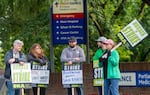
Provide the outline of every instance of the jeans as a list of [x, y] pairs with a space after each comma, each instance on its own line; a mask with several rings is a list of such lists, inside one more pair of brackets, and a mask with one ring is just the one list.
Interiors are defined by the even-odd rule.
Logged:
[[119, 95], [119, 79], [104, 79], [104, 95]]
[[[76, 89], [75, 87], [77, 94], [78, 95], [84, 95], [83, 92], [83, 88], [81, 87], [77, 87]], [[72, 88], [68, 88], [68, 95], [72, 95]]]
[[8, 91], [8, 95], [20, 95], [20, 89], [14, 89], [13, 86], [12, 81], [7, 81], [6, 86], [7, 84]]

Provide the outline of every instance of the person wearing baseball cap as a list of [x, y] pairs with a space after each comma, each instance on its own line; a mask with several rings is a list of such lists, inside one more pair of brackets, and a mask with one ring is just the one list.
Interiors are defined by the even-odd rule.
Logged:
[[[93, 61], [99, 60], [99, 58], [103, 55], [106, 50], [106, 46], [105, 41], [106, 43], [107, 38], [103, 36], [100, 37], [96, 40], [95, 40], [97, 43], [98, 48], [95, 53], [93, 57]], [[102, 87], [100, 86], [96, 87], [98, 88], [98, 91], [99, 95], [102, 95]]]
[[[61, 55], [60, 59], [62, 63], [67, 63], [64, 65], [69, 66], [74, 65], [76, 63], [83, 63], [85, 60], [85, 56], [84, 51], [81, 47], [77, 45], [77, 39], [74, 37], [70, 37], [69, 41], [68, 39], [68, 45], [69, 43], [68, 47], [64, 48], [61, 54]], [[80, 85], [77, 87], [76, 88], [77, 95], [84, 95], [83, 87], [84, 86]], [[69, 88], [67, 88], [68, 92], [67, 91], [68, 94], [66, 95], [72, 95], [72, 92], [71, 85], [64, 84], [66, 85], [63, 85]]]
[[107, 39], [106, 37], [102, 36], [100, 37], [96, 40], [97, 42], [98, 49], [95, 53], [93, 57], [93, 60], [97, 60], [101, 57], [103, 53], [106, 49], [106, 45], [104, 45]]
[[107, 39], [106, 37], [102, 36], [100, 37], [95, 41], [105, 42]]
[[110, 51], [112, 50], [112, 49], [115, 45], [114, 41], [112, 39], [108, 39], [103, 43], [105, 44], [107, 49], [105, 53], [103, 54], [99, 60], [100, 64], [100, 66], [104, 67], [103, 68], [103, 72], [104, 84], [104, 95], [119, 95], [119, 81], [121, 77], [120, 73], [119, 64], [119, 55], [117, 51], [117, 50]]
[[115, 42], [111, 39], [107, 39], [104, 43], [108, 45], [110, 45], [113, 47], [109, 48], [110, 51], [115, 45]]
[[74, 37], [70, 37], [69, 40], [69, 42], [77, 42], [77, 39]]

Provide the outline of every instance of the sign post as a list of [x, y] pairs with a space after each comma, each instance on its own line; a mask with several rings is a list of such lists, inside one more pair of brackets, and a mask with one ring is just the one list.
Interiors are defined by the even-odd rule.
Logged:
[[24, 88], [21, 88], [21, 95], [24, 95]]
[[86, 44], [86, 35], [85, 35], [87, 30], [86, 29], [86, 16], [84, 10], [84, 0], [56, 0], [53, 2], [52, 19], [52, 30], [53, 44], [68, 44], [68, 39], [72, 36], [76, 37], [78, 41], [79, 44]]
[[72, 95], [75, 95], [74, 92], [75, 94], [75, 91], [73, 87], [72, 88]]
[[38, 87], [37, 91], [37, 95], [40, 95], [40, 87]]

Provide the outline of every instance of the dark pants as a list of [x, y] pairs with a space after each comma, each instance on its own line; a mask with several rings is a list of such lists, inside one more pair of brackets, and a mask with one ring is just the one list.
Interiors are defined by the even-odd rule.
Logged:
[[[75, 87], [77, 94], [78, 95], [82, 95], [81, 89], [78, 87], [76, 89]], [[72, 95], [72, 88], [68, 88], [68, 95]]]
[[[46, 93], [46, 88], [42, 87], [40, 87], [40, 95], [45, 95]], [[33, 93], [34, 95], [38, 95], [37, 92], [38, 88], [36, 87], [32, 87], [33, 91]]]
[[102, 86], [99, 86], [97, 87], [98, 91], [99, 94], [97, 95], [102, 95]]

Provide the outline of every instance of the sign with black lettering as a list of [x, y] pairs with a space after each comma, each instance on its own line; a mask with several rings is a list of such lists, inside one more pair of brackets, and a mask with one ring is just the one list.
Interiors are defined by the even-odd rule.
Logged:
[[150, 72], [148, 71], [135, 71], [133, 72], [121, 72], [121, 79], [119, 83], [120, 86], [127, 86], [142, 87], [149, 87], [150, 85]]
[[80, 63], [74, 63], [71, 65], [67, 65], [67, 63], [63, 63], [62, 70], [62, 84], [64, 85], [68, 84], [67, 85], [71, 84], [69, 85], [79, 84], [83, 84], [83, 77], [82, 64]]
[[49, 84], [50, 71], [48, 69], [47, 71], [48, 65], [44, 65], [42, 66], [35, 62], [33, 62], [31, 73], [32, 75], [32, 83], [39, 84]]
[[83, 81], [82, 70], [69, 70], [67, 71], [62, 71], [62, 76], [63, 74], [62, 79], [62, 84], [83, 84]]
[[136, 73], [134, 72], [122, 72], [121, 74], [121, 78], [119, 84], [121, 86], [136, 86]]
[[49, 84], [49, 77], [50, 73], [49, 75], [49, 70], [32, 70], [32, 83], [39, 84]]

